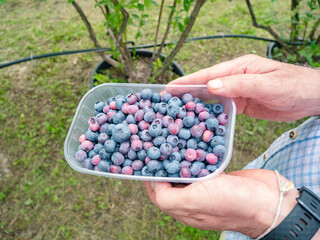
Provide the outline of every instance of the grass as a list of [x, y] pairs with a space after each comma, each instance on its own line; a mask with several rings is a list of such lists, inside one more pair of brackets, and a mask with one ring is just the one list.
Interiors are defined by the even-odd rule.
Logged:
[[[0, 239], [169, 239], [219, 239], [219, 232], [199, 230], [180, 223], [154, 207], [149, 200], [142, 182], [111, 179], [80, 174], [69, 167], [64, 158], [63, 151], [63, 143], [77, 106], [81, 98], [89, 89], [89, 77], [93, 68], [100, 60], [97, 54], [83, 54], [51, 58], [19, 64], [0, 70], [0, 222]], [[72, 7], [63, 0], [50, 1], [12, 0], [0, 6], [1, 23], [0, 30], [0, 60], [4, 62], [27, 56], [51, 52], [92, 47], [85, 28]], [[249, 53], [265, 56], [267, 43], [241, 39], [220, 39], [209, 41], [193, 42], [185, 45], [176, 59], [187, 73]], [[278, 135], [298, 123], [281, 123], [250, 119], [244, 116], [238, 116], [237, 121], [233, 157], [228, 171], [240, 169], [248, 162], [259, 156]], [[191, 36], [225, 33], [245, 33], [263, 36], [266, 34], [253, 28], [243, 2], [237, 1], [228, 2], [221, 0], [208, 4], [201, 12]], [[99, 23], [94, 14], [88, 11], [91, 20], [98, 23], [94, 25], [96, 30], [103, 30], [103, 25]], [[147, 34], [138, 40], [136, 44], [149, 43], [152, 36]], [[91, 3], [81, 0], [80, 3], [89, 7]], [[101, 40], [104, 35], [100, 32], [98, 36]]]

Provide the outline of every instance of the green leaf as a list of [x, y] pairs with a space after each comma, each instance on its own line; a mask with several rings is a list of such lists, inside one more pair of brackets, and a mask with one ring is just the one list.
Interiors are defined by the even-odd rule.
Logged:
[[183, 4], [184, 8], [184, 9], [187, 13], [189, 9], [190, 9], [191, 1], [187, 0], [184, 0]]
[[26, 205], [32, 205], [33, 204], [33, 200], [29, 198], [30, 199], [28, 199], [23, 203]]
[[68, 3], [71, 3], [75, 0], [68, 0]]
[[185, 31], [184, 30], [184, 26], [181, 22], [177, 22], [178, 27], [181, 32]]
[[184, 20], [184, 24], [187, 25], [189, 23], [190, 17], [188, 15]]
[[144, 9], [144, 5], [140, 3], [137, 5], [137, 7], [139, 11], [143, 11]]
[[4, 4], [6, 1], [7, 0], [0, 0], [0, 4]]
[[139, 19], [139, 16], [136, 14], [131, 14], [132, 17], [138, 19]]
[[152, 3], [151, 0], [144, 0], [144, 3], [147, 9], [150, 10], [151, 8]]

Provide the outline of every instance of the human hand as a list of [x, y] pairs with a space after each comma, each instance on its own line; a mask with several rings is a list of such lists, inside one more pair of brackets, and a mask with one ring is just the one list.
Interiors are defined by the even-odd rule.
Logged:
[[243, 113], [248, 116], [266, 120], [283, 121], [291, 121], [300, 119], [304, 117], [316, 115], [320, 114], [320, 70], [283, 63], [278, 62], [253, 55], [247, 55], [230, 61], [224, 62], [209, 68], [204, 69], [189, 75], [179, 78], [169, 84], [207, 84], [207, 88], [212, 94], [234, 99], [237, 107], [237, 114]]
[[[279, 201], [279, 189], [276, 175], [273, 171], [258, 169], [236, 171], [228, 174], [222, 174], [216, 177], [204, 181], [200, 181], [189, 185], [178, 185], [174, 187], [171, 183], [157, 182], [145, 182], [148, 195], [152, 202], [162, 210], [174, 218], [180, 221], [196, 228], [210, 230], [231, 230], [240, 232], [253, 238], [257, 237], [270, 227], [275, 218]], [[299, 196], [298, 190], [292, 188], [284, 197], [277, 225], [286, 217], [296, 204], [295, 198]], [[281, 176], [285, 182], [288, 180]]]

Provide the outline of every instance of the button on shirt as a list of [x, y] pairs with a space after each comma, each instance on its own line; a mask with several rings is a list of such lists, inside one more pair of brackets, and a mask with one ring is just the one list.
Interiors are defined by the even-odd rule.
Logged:
[[[268, 150], [255, 160], [247, 165], [244, 169], [259, 169], [278, 170], [281, 175], [294, 182], [296, 189], [305, 186], [312, 190], [316, 194], [320, 197], [320, 117], [312, 117], [303, 123], [298, 127], [283, 134], [270, 146]], [[227, 231], [225, 237], [226, 240], [249, 240], [252, 238], [236, 232]]]

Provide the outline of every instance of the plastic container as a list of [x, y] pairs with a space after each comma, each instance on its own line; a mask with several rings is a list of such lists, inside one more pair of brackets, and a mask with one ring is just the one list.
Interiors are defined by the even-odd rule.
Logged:
[[[215, 96], [208, 92], [206, 85], [172, 85], [138, 84], [126, 84], [108, 83], [106, 84], [102, 84], [90, 90], [84, 95], [79, 104], [75, 114], [64, 144], [64, 151], [65, 157], [69, 165], [75, 170], [82, 173], [107, 177], [136, 180], [170, 182], [185, 183], [189, 183], [207, 179], [222, 173], [229, 163], [231, 158], [233, 147], [236, 113], [236, 109], [234, 100]], [[75, 157], [79, 144], [79, 139], [80, 135], [85, 133], [88, 128], [88, 119], [94, 115], [94, 104], [98, 101], [105, 101], [110, 97], [114, 97], [117, 95], [126, 95], [130, 93], [141, 92], [144, 88], [149, 88], [156, 92], [162, 93], [167, 91], [171, 93], [172, 95], [180, 97], [187, 92], [191, 93], [194, 97], [198, 97], [207, 103], [215, 103], [219, 102], [223, 104], [225, 109], [225, 113], [229, 115], [229, 122], [225, 126], [227, 130], [225, 137], [225, 142], [226, 152], [221, 162], [220, 166], [216, 171], [205, 177], [199, 178], [180, 178], [158, 177], [138, 176], [132, 175], [116, 174], [90, 170], [83, 167], [81, 162], [78, 162]]]

